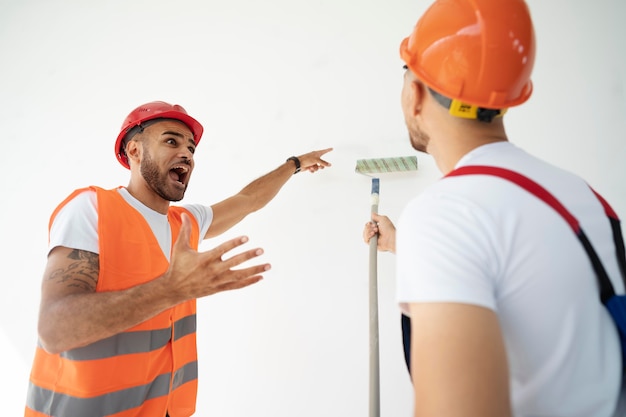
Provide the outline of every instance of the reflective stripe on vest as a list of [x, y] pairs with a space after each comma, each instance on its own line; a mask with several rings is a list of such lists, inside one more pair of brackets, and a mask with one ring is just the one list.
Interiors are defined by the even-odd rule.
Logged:
[[[143, 353], [152, 351], [163, 347], [170, 341], [172, 334], [171, 327], [162, 329], [147, 331], [130, 331], [118, 334], [94, 343], [85, 347], [73, 349], [59, 354], [64, 358], [76, 361], [102, 359], [125, 354]], [[192, 315], [181, 319], [174, 323], [174, 341], [175, 341], [186, 335], [196, 332], [196, 316]]]
[[[32, 409], [53, 416], [78, 416], [83, 417], [107, 415], [111, 415], [138, 407], [145, 401], [168, 394], [171, 377], [171, 374], [164, 374], [157, 377], [152, 383], [94, 397], [86, 398], [78, 398], [58, 393], [38, 387], [31, 383], [29, 385], [27, 406]], [[193, 362], [186, 365], [177, 371], [173, 379], [175, 383], [173, 390], [187, 382], [197, 379], [197, 362]]]
[[[172, 415], [185, 417], [194, 414], [197, 386], [196, 322], [195, 299], [173, 307], [123, 332], [92, 344], [55, 355], [45, 352], [41, 347], [37, 347], [30, 380], [25, 416], [81, 417], [150, 417], [168, 412]], [[169, 266], [157, 240], [146, 221], [134, 208], [127, 204], [118, 191], [91, 187], [97, 193], [100, 272], [96, 291], [118, 291], [148, 282], [164, 273]], [[182, 207], [171, 207], [167, 213], [171, 228], [173, 245], [181, 227], [181, 213], [188, 213], [193, 224], [189, 245], [197, 250], [199, 239], [199, 229], [194, 217]], [[50, 223], [61, 208], [76, 195], [85, 190], [77, 190], [55, 209]]]

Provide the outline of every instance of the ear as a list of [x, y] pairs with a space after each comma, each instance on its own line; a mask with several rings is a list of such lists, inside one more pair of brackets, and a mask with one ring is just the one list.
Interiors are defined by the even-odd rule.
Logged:
[[130, 163], [131, 160], [135, 162], [135, 163], [139, 163], [141, 156], [142, 148], [141, 141], [135, 140], [129, 140], [126, 146], [126, 154]]
[[411, 104], [412, 114], [415, 116], [421, 114], [425, 98], [427, 93], [425, 85], [420, 81], [415, 79], [410, 82], [409, 87], [411, 91]]
[[402, 103], [406, 114], [410, 116], [415, 117], [421, 114], [424, 102], [427, 92], [424, 84], [407, 71], [404, 79], [404, 83], [402, 93]]

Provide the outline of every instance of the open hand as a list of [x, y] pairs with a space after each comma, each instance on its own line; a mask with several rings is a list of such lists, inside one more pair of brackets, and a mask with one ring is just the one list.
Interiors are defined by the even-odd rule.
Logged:
[[164, 277], [175, 294], [182, 299], [186, 300], [206, 296], [224, 291], [238, 289], [254, 284], [262, 279], [262, 273], [267, 271], [272, 267], [268, 264], [261, 264], [239, 269], [232, 269], [244, 262], [263, 254], [263, 250], [259, 248], [249, 250], [229, 257], [225, 257], [230, 251], [248, 242], [248, 238], [244, 236], [230, 240], [206, 252], [198, 252], [189, 245], [191, 230], [190, 220], [186, 214], [182, 214], [182, 224], [179, 235], [172, 249], [170, 266]]

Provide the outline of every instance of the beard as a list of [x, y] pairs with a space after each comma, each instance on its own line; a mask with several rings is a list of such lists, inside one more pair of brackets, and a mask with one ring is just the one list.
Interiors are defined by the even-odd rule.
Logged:
[[428, 153], [427, 148], [430, 140], [429, 136], [420, 129], [419, 126], [416, 125], [412, 127], [408, 126], [409, 139], [412, 147], [419, 152]]
[[161, 173], [157, 165], [151, 157], [149, 149], [145, 148], [144, 157], [141, 162], [140, 171], [144, 179], [150, 188], [158, 195], [165, 200], [175, 202], [182, 200], [187, 187], [186, 183], [183, 190], [169, 186], [169, 172]]

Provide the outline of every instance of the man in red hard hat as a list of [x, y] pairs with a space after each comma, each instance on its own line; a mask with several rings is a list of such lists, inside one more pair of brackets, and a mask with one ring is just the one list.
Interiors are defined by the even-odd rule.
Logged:
[[233, 250], [247, 242], [246, 236], [232, 239], [206, 252], [197, 252], [199, 242], [228, 230], [249, 214], [264, 207], [293, 175], [301, 170], [315, 172], [331, 165], [322, 158], [331, 148], [290, 157], [281, 166], [252, 182], [235, 195], [211, 206], [196, 204], [170, 205], [183, 198], [194, 168], [194, 152], [203, 134], [203, 126], [180, 106], [158, 101], [145, 104], [132, 111], [124, 121], [114, 149], [117, 160], [131, 172], [129, 186], [108, 190], [93, 186], [75, 191], [58, 206], [51, 216], [49, 233], [50, 249], [44, 274], [38, 327], [39, 339], [29, 384], [25, 416], [84, 417], [114, 416], [119, 417], [185, 417], [194, 414], [197, 388], [196, 299], [223, 291], [238, 289], [257, 283], [271, 266], [265, 262], [235, 270], [238, 265], [262, 255], [262, 249], [256, 248], [233, 254]]
[[[401, 43], [400, 54], [406, 66], [401, 97], [402, 109], [413, 148], [431, 155], [444, 176], [411, 201], [399, 217], [397, 231], [387, 216], [373, 215], [362, 232], [366, 242], [378, 232], [378, 250], [396, 252], [397, 298], [409, 323], [406, 346], [414, 391], [414, 417], [519, 417], [544, 416], [574, 417], [626, 415], [619, 404], [623, 370], [619, 333], [605, 303], [604, 288], [612, 287], [615, 293], [624, 294], [624, 245], [616, 213], [580, 178], [526, 153], [508, 141], [503, 120], [505, 109], [524, 103], [533, 92], [530, 77], [535, 57], [535, 39], [530, 13], [523, 0], [436, 0], [418, 21], [412, 34]], [[594, 272], [601, 263], [609, 278], [604, 280]]]

